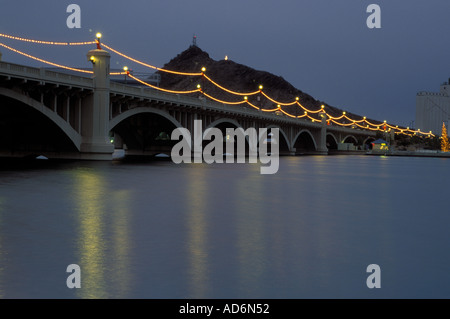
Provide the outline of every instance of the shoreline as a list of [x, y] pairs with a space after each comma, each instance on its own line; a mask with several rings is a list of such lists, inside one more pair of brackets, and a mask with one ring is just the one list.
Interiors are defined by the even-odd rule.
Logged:
[[379, 156], [394, 156], [415, 157], [426, 157], [445, 158], [450, 158], [450, 152], [430, 151], [426, 152], [416, 151], [395, 151], [377, 152], [369, 151], [371, 152], [366, 152], [366, 155]]

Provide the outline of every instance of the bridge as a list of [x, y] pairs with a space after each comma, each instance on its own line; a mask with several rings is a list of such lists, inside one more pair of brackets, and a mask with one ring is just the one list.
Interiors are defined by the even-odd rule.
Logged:
[[20, 157], [32, 155], [43, 155], [49, 158], [111, 160], [114, 149], [125, 149], [125, 155], [149, 156], [161, 153], [170, 154], [171, 147], [178, 141], [170, 141], [170, 135], [173, 129], [183, 127], [192, 132], [195, 120], [202, 120], [203, 130], [214, 127], [220, 128], [224, 133], [226, 128], [279, 128], [280, 155], [314, 154], [327, 154], [332, 150], [342, 149], [342, 145], [355, 145], [361, 149], [367, 144], [375, 139], [376, 132], [359, 127], [349, 127], [328, 125], [326, 115], [319, 121], [312, 121], [306, 118], [292, 118], [280, 112], [270, 113], [240, 105], [227, 105], [207, 99], [203, 96], [195, 97], [163, 92], [150, 88], [133, 86], [110, 81], [110, 54], [101, 48], [89, 51], [86, 55], [93, 61], [93, 76], [87, 77], [0, 61], [0, 157]]

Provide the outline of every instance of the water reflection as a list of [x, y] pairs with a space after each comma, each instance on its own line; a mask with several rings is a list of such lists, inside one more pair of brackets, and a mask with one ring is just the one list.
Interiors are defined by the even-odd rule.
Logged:
[[114, 245], [111, 263], [112, 273], [111, 271], [112, 278], [115, 282], [114, 288], [115, 298], [127, 298], [132, 289], [133, 279], [130, 272], [130, 253], [132, 250], [132, 246], [130, 240], [130, 218], [131, 214], [130, 210], [131, 204], [129, 190], [121, 190], [113, 192], [111, 200], [112, 205], [111, 210], [113, 245]]
[[102, 196], [106, 193], [105, 182], [101, 174], [96, 171], [80, 169], [76, 171], [75, 188], [75, 197], [79, 227], [79, 237], [77, 243], [78, 254], [80, 259], [81, 275], [81, 289], [77, 289], [80, 298], [108, 298], [105, 280], [105, 271], [107, 271], [105, 264], [105, 241], [104, 236], [105, 198]]
[[209, 294], [209, 287], [207, 283], [209, 282], [208, 261], [207, 232], [207, 222], [206, 217], [207, 211], [206, 207], [208, 195], [207, 192], [207, 184], [205, 180], [205, 174], [206, 170], [201, 167], [196, 168], [192, 167], [189, 172], [187, 191], [187, 219], [189, 264], [189, 280], [190, 298], [206, 298]]
[[264, 240], [264, 224], [263, 222], [265, 209], [263, 206], [265, 194], [267, 195], [267, 188], [263, 187], [264, 183], [261, 175], [251, 174], [246, 177], [241, 179], [237, 183], [237, 195], [236, 214], [237, 242], [239, 266], [239, 284], [240, 288], [246, 295], [255, 297], [254, 292], [261, 291], [262, 278], [268, 262], [266, 252], [266, 244]]
[[[157, 167], [129, 165], [117, 168], [107, 164], [82, 163], [49, 171], [11, 173], [11, 187], [3, 187], [0, 196], [0, 297], [21, 296], [41, 297], [51, 295], [88, 298], [166, 297], [171, 296], [194, 298], [300, 298], [447, 297], [449, 281], [446, 268], [450, 263], [448, 252], [449, 234], [445, 226], [450, 223], [445, 204], [446, 188], [441, 186], [449, 178], [448, 161], [413, 158], [349, 157], [305, 157], [281, 158], [279, 173], [268, 176], [262, 175], [250, 165], [180, 166], [161, 165]], [[63, 258], [82, 267], [82, 289], [68, 290], [65, 286], [64, 267], [41, 273], [49, 265], [68, 265], [59, 262]], [[382, 280], [384, 288], [375, 292], [366, 288], [366, 266], [372, 263], [379, 264], [383, 269]], [[163, 214], [149, 212], [148, 202], [160, 209]], [[165, 197], [165, 188], [172, 188], [177, 183], [173, 193]], [[146, 192], [156, 186], [160, 188], [161, 192]], [[19, 199], [40, 197], [39, 201]], [[32, 259], [34, 266], [25, 268]], [[55, 238], [60, 242], [48, 245]]]

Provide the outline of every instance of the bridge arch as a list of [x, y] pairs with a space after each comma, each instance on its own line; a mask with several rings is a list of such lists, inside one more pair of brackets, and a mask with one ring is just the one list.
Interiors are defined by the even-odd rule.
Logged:
[[337, 150], [338, 148], [338, 140], [334, 134], [330, 132], [327, 132], [326, 137], [326, 145], [329, 150]]
[[211, 123], [205, 128], [205, 132], [209, 129], [217, 126], [223, 123], [229, 123], [233, 125], [237, 128], [243, 128], [240, 124], [240, 123], [233, 119], [229, 118], [223, 118], [216, 120]]
[[358, 140], [355, 136], [351, 135], [349, 135], [345, 136], [342, 140], [342, 143], [353, 143], [354, 145], [358, 145]]
[[[282, 128], [276, 125], [270, 125], [266, 127], [267, 129], [274, 128], [275, 128], [279, 129], [280, 135], [281, 136], [282, 136], [286, 145], [285, 148], [287, 149], [284, 151], [288, 151], [292, 149], [289, 139], [286, 134]], [[280, 145], [280, 152], [281, 150], [281, 143]]]
[[301, 131], [297, 133], [297, 134], [293, 140], [293, 145], [296, 149], [296, 151], [305, 150], [310, 150], [316, 151], [317, 149], [317, 144], [312, 134], [309, 130], [305, 129], [302, 129]]
[[4, 96], [22, 103], [23, 104], [32, 108], [42, 114], [47, 118], [53, 122], [71, 141], [78, 151], [80, 151], [81, 142], [82, 140], [81, 136], [72, 126], [56, 113], [47, 107], [43, 104], [25, 95], [15, 91], [5, 88], [0, 88], [0, 96]]
[[[245, 130], [238, 121], [230, 118], [221, 118], [214, 121], [209, 124], [204, 130], [202, 138], [203, 138], [203, 148], [210, 142], [207, 140], [205, 140], [205, 137], [211, 129], [216, 128], [221, 130], [224, 137], [226, 136], [226, 131], [229, 127], [230, 130], [233, 127], [225, 126], [225, 124], [231, 124], [236, 131], [241, 131], [239, 132], [244, 134]], [[250, 143], [248, 134], [244, 136], [245, 142], [245, 153], [248, 154], [249, 152], [249, 145]], [[233, 144], [234, 149], [233, 154], [238, 154], [238, 135], [235, 135], [234, 138], [234, 146]], [[227, 148], [227, 139], [224, 138], [223, 147], [223, 151], [226, 152]]]
[[160, 153], [170, 153], [171, 148], [177, 141], [171, 139], [171, 135], [174, 129], [180, 129], [183, 139], [191, 143], [191, 134], [173, 117], [168, 112], [149, 106], [136, 107], [119, 114], [110, 120], [109, 125], [109, 130], [114, 136], [114, 142], [116, 147], [121, 148], [127, 145], [127, 154], [142, 154], [151, 156]]
[[132, 109], [131, 109], [119, 114], [112, 119], [110, 121], [110, 130], [111, 130], [123, 121], [132, 116], [145, 113], [152, 113], [160, 115], [168, 120], [173, 123], [176, 128], [181, 128], [182, 126], [179, 122], [168, 113], [164, 111], [151, 107], [137, 107]]
[[371, 150], [373, 146], [372, 145], [372, 141], [373, 143], [376, 139], [373, 137], [368, 137], [364, 140], [363, 144], [364, 148], [368, 150]]

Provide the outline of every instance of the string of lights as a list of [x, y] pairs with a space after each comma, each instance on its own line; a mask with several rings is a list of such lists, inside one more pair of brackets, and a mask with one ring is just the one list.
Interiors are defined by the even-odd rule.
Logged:
[[28, 42], [38, 44], [54, 45], [67, 46], [88, 45], [97, 43], [95, 42], [97, 41], [76, 42], [61, 42], [47, 41], [37, 40], [19, 37], [9, 35], [0, 33], [0, 37], [6, 38], [19, 41]]
[[[246, 103], [247, 100], [245, 99], [241, 101], [233, 102], [229, 102], [225, 101], [215, 98], [210, 95], [209, 95], [203, 91], [201, 91], [202, 94], [211, 99], [217, 102], [230, 105], [237, 105], [241, 104]], [[201, 90], [201, 89], [202, 88], [198, 89]]]
[[261, 111], [266, 112], [274, 112], [280, 109], [278, 108], [280, 107], [275, 107], [277, 108], [269, 109], [260, 109]]
[[260, 108], [256, 106], [255, 105], [248, 101], [248, 99], [245, 99], [248, 105], [249, 105], [254, 108], [258, 110], [260, 110]]
[[93, 72], [94, 71], [80, 69], [69, 67], [55, 63], [36, 57], [18, 50], [6, 45], [0, 42], [0, 46], [19, 54], [29, 58], [46, 64], [65, 69], [78, 72], [92, 74]]
[[292, 118], [302, 118], [307, 116], [307, 113], [305, 113], [302, 115], [298, 115], [296, 116], [289, 113], [285, 111], [281, 108], [280, 107], [280, 111], [284, 114]]
[[131, 78], [140, 83], [144, 85], [152, 88], [158, 90], [170, 93], [179, 94], [187, 94], [191, 93], [200, 92], [202, 88], [198, 88], [194, 90], [184, 91], [180, 91], [172, 90], [161, 88], [157, 86], [152, 85], [135, 77], [128, 72], [127, 71], [127, 75]]
[[201, 73], [196, 73], [180, 72], [176, 71], [168, 70], [151, 65], [133, 58], [125, 54], [118, 51], [107, 45], [103, 43], [102, 42], [102, 46], [115, 53], [131, 61], [139, 64], [146, 67], [160, 71], [179, 75], [194, 76], [200, 76], [203, 74]]
[[273, 99], [266, 94], [261, 90], [261, 94], [265, 97], [270, 101], [278, 105], [289, 106], [289, 105], [293, 105], [297, 103], [297, 101], [294, 101], [289, 103], [285, 103], [277, 101]]
[[[114, 53], [119, 55], [131, 61], [152, 69], [168, 73], [187, 76], [201, 76], [220, 89], [233, 95], [244, 96], [243, 101], [231, 102], [221, 100], [210, 95], [203, 91], [199, 85], [196, 90], [180, 91], [165, 89], [149, 84], [135, 77], [128, 72], [112, 72], [111, 75], [127, 75], [131, 78], [144, 85], [160, 91], [177, 94], [185, 94], [199, 92], [210, 99], [221, 103], [230, 105], [247, 104], [256, 109], [266, 112], [274, 112], [278, 111], [292, 118], [301, 118], [306, 117], [310, 119], [314, 122], [320, 122], [322, 121], [311, 116], [308, 113], [316, 114], [322, 112], [323, 116], [327, 117], [327, 121], [328, 125], [332, 123], [345, 127], [352, 126], [375, 131], [383, 131], [385, 132], [393, 130], [395, 134], [416, 135], [424, 135], [430, 137], [436, 137], [431, 132], [427, 133], [408, 128], [400, 128], [384, 122], [379, 124], [372, 123], [365, 118], [367, 117], [362, 117], [358, 120], [348, 117], [345, 112], [340, 116], [333, 116], [326, 112], [324, 104], [320, 109], [314, 110], [310, 110], [304, 107], [299, 101], [298, 97], [292, 102], [281, 102], [272, 98], [263, 91], [262, 85], [259, 86], [259, 90], [246, 93], [239, 92], [228, 89], [214, 81], [205, 74], [206, 69], [202, 67], [202, 72], [181, 72], [160, 68], [138, 60], [131, 57], [103, 43], [101, 45]], [[83, 45], [100, 44], [99, 40], [100, 34], [97, 34], [97, 41], [75, 42], [60, 42], [36, 40], [22, 37], [18, 37], [0, 33], [0, 37], [20, 41], [37, 44], [68, 46]], [[46, 64], [61, 68], [78, 72], [92, 74], [93, 71], [80, 69], [69, 67], [42, 59], [13, 48], [0, 42], [0, 46], [24, 56]], [[248, 97], [259, 93], [278, 107], [271, 109], [263, 109], [256, 106], [248, 101]], [[291, 106], [296, 104], [304, 110], [305, 114], [300, 116], [294, 115], [282, 109], [281, 106]], [[350, 122], [348, 123], [337, 122], [343, 119]], [[364, 123], [368, 124], [366, 126], [362, 125]]]
[[[21, 51], [11, 47], [0, 42], [0, 46], [5, 48], [11, 51], [37, 61], [60, 68], [72, 71], [89, 74], [93, 74], [93, 70], [85, 70], [66, 66], [56, 63], [45, 60], [32, 55]], [[110, 75], [124, 75], [127, 73], [125, 72], [111, 72]]]
[[202, 76], [210, 82], [219, 88], [229, 93], [236, 95], [245, 96], [249, 96], [257, 94], [262, 90], [258, 90], [253, 92], [246, 93], [242, 93], [230, 90], [220, 85], [214, 81], [205, 74], [203, 73], [207, 70], [204, 68], [202, 68]]
[[299, 99], [300, 98], [296, 97], [296, 101], [297, 105], [303, 109], [305, 111], [309, 113], [315, 113], [324, 112], [324, 105], [322, 105], [320, 109], [316, 110], [311, 110], [306, 108], [301, 104], [299, 103]]
[[306, 112], [305, 114], [307, 118], [308, 116], [309, 120], [310, 118], [312, 122], [321, 122], [321, 120], [316, 119], [312, 117]]

